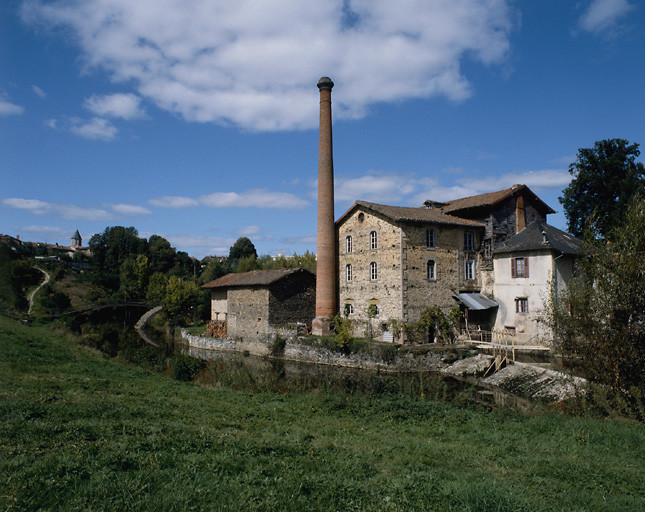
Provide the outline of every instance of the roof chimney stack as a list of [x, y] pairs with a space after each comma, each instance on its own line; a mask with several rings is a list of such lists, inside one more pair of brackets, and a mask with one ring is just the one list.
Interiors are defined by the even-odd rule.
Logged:
[[331, 323], [337, 312], [336, 297], [336, 240], [334, 220], [334, 192], [331, 106], [331, 90], [334, 84], [330, 78], [322, 77], [317, 83], [320, 93], [319, 161], [318, 170], [318, 207], [317, 230], [317, 266], [316, 289], [316, 316], [312, 323], [312, 333], [316, 335], [327, 335], [331, 333]]

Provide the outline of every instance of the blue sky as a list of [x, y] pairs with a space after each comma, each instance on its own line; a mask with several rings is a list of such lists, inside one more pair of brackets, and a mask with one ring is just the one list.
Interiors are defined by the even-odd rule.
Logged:
[[417, 207], [426, 199], [445, 200], [504, 188], [524, 182], [559, 213], [548, 220], [560, 229], [567, 226], [557, 198], [569, 181], [568, 167], [578, 150], [604, 138], [624, 138], [644, 145], [645, 5], [632, 0], [530, 1], [476, 0], [330, 0], [322, 3], [297, 0], [243, 0], [236, 2], [209, 0], [6, 0], [0, 4], [0, 232], [28, 240], [67, 244], [77, 228], [87, 243], [92, 234], [114, 225], [135, 226], [142, 237], [158, 233], [192, 255], [225, 254], [239, 236], [249, 236], [261, 254], [315, 252], [319, 77], [330, 76], [336, 84], [332, 93], [337, 218], [357, 199]]

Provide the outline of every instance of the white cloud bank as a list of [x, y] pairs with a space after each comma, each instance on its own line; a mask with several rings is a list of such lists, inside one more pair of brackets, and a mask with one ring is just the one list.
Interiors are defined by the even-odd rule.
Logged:
[[532, 171], [519, 171], [491, 177], [474, 178], [470, 177], [456, 178], [451, 186], [441, 185], [439, 180], [429, 177], [419, 177], [412, 175], [403, 175], [395, 173], [379, 173], [372, 171], [360, 177], [352, 178], [339, 177], [336, 181], [335, 198], [339, 204], [345, 203], [350, 204], [357, 200], [364, 200], [378, 203], [421, 206], [425, 200], [447, 201], [508, 188], [514, 184], [524, 184], [536, 192], [555, 189], [559, 190], [567, 186], [572, 177], [565, 169], [545, 169]]
[[264, 189], [252, 189], [241, 193], [233, 192], [218, 192], [194, 198], [177, 196], [164, 196], [151, 199], [149, 203], [154, 206], [162, 208], [175, 208], [175, 209], [199, 206], [206, 206], [212, 208], [249, 208], [247, 207], [287, 210], [300, 209], [309, 206], [309, 202], [291, 193], [275, 192]]
[[2, 200], [2, 204], [5, 206], [29, 212], [35, 215], [46, 215], [60, 218], [68, 220], [79, 220], [102, 221], [111, 220], [115, 218], [117, 214], [124, 216], [151, 214], [150, 210], [141, 206], [120, 203], [114, 204], [107, 204], [100, 208], [80, 206], [76, 205], [43, 201], [36, 199], [12, 198], [7, 198]]
[[[371, 104], [440, 95], [458, 101], [472, 95], [471, 85], [461, 71], [461, 62], [465, 57], [487, 64], [500, 63], [507, 55], [512, 24], [508, 0], [408, 0], [396, 3], [389, 0], [330, 0], [323, 2], [304, 2], [300, 0], [193, 0], [188, 4], [183, 0], [56, 0], [52, 1], [28, 0], [22, 6], [22, 18], [29, 23], [70, 29], [88, 67], [104, 69], [115, 83], [134, 84], [138, 94], [166, 110], [180, 114], [188, 121], [232, 124], [251, 130], [265, 131], [310, 128], [317, 122], [316, 82], [321, 75], [329, 75], [339, 86], [334, 95], [336, 117], [355, 118], [364, 116]], [[93, 108], [100, 109], [96, 102], [90, 102]]]
[[595, 34], [601, 33], [611, 29], [617, 24], [618, 20], [635, 8], [626, 0], [594, 0], [581, 17], [579, 23], [582, 29]]

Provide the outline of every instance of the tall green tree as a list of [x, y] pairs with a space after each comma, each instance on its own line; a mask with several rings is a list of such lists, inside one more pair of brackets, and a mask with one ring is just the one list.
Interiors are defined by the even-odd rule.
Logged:
[[147, 240], [139, 238], [137, 230], [133, 227], [114, 226], [106, 228], [103, 233], [93, 235], [89, 243], [92, 254], [92, 263], [95, 282], [116, 291], [120, 286], [119, 271], [122, 264], [129, 255], [146, 254], [148, 245]]
[[633, 197], [643, 194], [645, 187], [645, 171], [643, 163], [634, 161], [640, 154], [638, 143], [629, 144], [625, 139], [608, 139], [595, 142], [593, 148], [582, 148], [578, 150], [577, 160], [568, 167], [573, 179], [559, 199], [564, 208], [568, 223], [568, 231], [577, 236], [582, 236], [587, 229], [591, 229], [599, 235], [606, 238], [614, 228], [620, 224], [628, 205]]
[[229, 255], [229, 259], [235, 260], [239, 260], [245, 257], [253, 256], [253, 257], [257, 258], [257, 253], [256, 249], [254, 245], [249, 238], [245, 237], [240, 237], [230, 249]]
[[632, 387], [640, 389], [640, 395], [645, 396], [643, 373], [645, 366], [645, 200], [636, 197], [627, 209], [624, 222], [610, 233], [611, 242], [589, 239], [585, 240], [585, 254], [577, 274], [565, 290], [552, 290], [547, 310], [549, 314], [547, 319], [554, 333], [554, 341], [564, 356], [568, 356], [592, 381], [611, 387], [619, 394], [629, 394]]

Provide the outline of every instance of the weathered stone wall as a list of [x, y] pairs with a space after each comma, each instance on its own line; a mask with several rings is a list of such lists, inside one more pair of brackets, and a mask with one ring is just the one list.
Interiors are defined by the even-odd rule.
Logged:
[[311, 328], [311, 322], [315, 315], [316, 300], [315, 281], [315, 276], [309, 273], [305, 274], [294, 274], [275, 283], [270, 287], [269, 300], [269, 325], [273, 326], [278, 325], [284, 325], [295, 322], [305, 323]]
[[[319, 346], [303, 343], [296, 339], [288, 339], [285, 345], [283, 353], [278, 356], [279, 359], [352, 368], [358, 368], [388, 372], [407, 371], [422, 371], [437, 370], [445, 367], [441, 355], [437, 353], [415, 354], [410, 353], [398, 354], [393, 361], [386, 361], [373, 354], [356, 353], [347, 355]], [[271, 356], [271, 341], [244, 341], [228, 339], [209, 338], [189, 335], [186, 330], [181, 329], [181, 338], [188, 344], [190, 349], [238, 352], [246, 352], [251, 355], [258, 356]], [[200, 354], [194, 354], [197, 358]]]
[[[462, 273], [460, 268], [461, 260], [457, 248], [463, 244], [463, 229], [446, 226], [430, 225], [432, 226], [404, 226], [404, 261], [405, 268], [404, 281], [405, 287], [404, 300], [406, 315], [404, 319], [413, 322], [417, 320], [423, 310], [427, 307], [438, 307], [444, 310], [448, 310], [456, 304], [452, 294], [457, 293], [460, 287]], [[426, 248], [426, 232], [428, 228], [433, 229], [435, 234], [435, 248]], [[430, 281], [427, 277], [427, 263], [431, 260], [435, 262], [435, 279]]]
[[[338, 268], [339, 290], [339, 309], [342, 314], [346, 304], [352, 304], [354, 312], [350, 317], [356, 324], [355, 334], [361, 337], [368, 320], [367, 310], [372, 303], [378, 306], [378, 315], [371, 320], [372, 326], [380, 331], [389, 318], [401, 318], [403, 313], [401, 292], [402, 284], [401, 255], [401, 229], [379, 214], [359, 208], [338, 227]], [[377, 263], [378, 277], [373, 282], [370, 278], [370, 265], [373, 261]], [[370, 234], [373, 230], [377, 233], [378, 241], [377, 248], [372, 250], [370, 246]], [[346, 268], [347, 264], [352, 264], [352, 282], [346, 280]], [[347, 253], [346, 240], [347, 235], [352, 235], [352, 252]], [[361, 213], [365, 216], [361, 223], [358, 218]]]
[[233, 288], [229, 289], [227, 294], [228, 306], [228, 335], [235, 338], [239, 337], [247, 339], [255, 339], [267, 335], [269, 331], [269, 290], [266, 288], [249, 288]]

